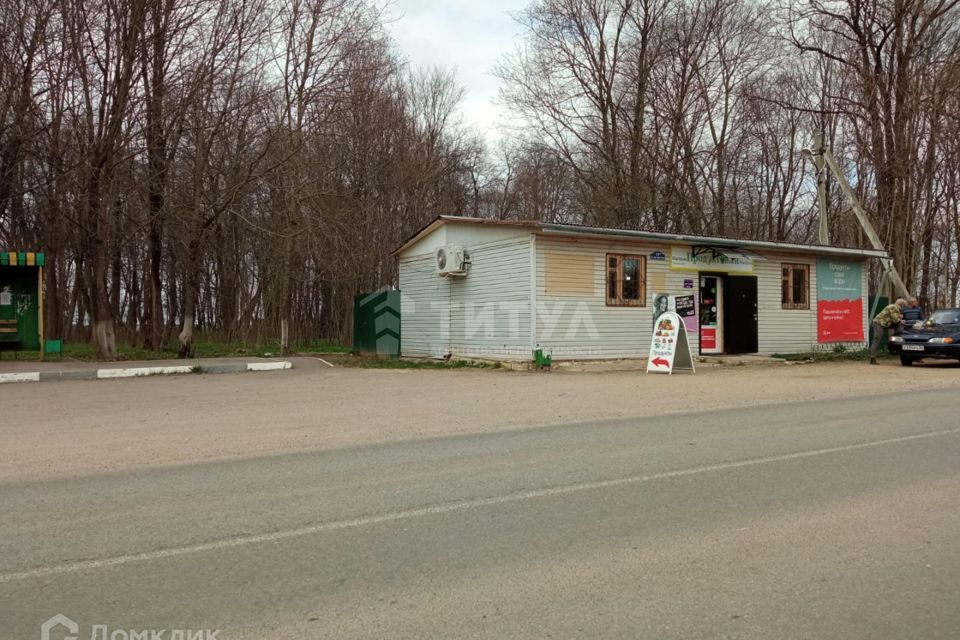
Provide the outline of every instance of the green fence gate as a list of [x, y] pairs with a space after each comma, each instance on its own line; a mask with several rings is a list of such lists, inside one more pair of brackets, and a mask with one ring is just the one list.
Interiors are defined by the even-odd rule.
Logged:
[[356, 295], [354, 305], [354, 330], [353, 348], [355, 352], [370, 353], [390, 357], [400, 357], [401, 325], [400, 320], [401, 306], [399, 290], [391, 290]]

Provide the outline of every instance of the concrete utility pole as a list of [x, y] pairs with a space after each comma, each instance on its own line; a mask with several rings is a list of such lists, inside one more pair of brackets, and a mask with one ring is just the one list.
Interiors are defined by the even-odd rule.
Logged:
[[[834, 175], [843, 193], [853, 210], [856, 218], [870, 241], [873, 249], [887, 253], [879, 236], [849, 183], [840, 169], [833, 155], [824, 145], [822, 135], [816, 135], [815, 140], [815, 148], [811, 150], [804, 149], [801, 153], [807, 157], [811, 157], [818, 170], [818, 196], [820, 200], [820, 241], [825, 244], [824, 239], [828, 234], [826, 223], [826, 202], [825, 189], [820, 186], [825, 177], [822, 168], [824, 163]], [[885, 273], [903, 298], [909, 298], [911, 295], [895, 267], [891, 258], [885, 257], [881, 261]]]
[[824, 142], [824, 137], [821, 131], [814, 135], [814, 148], [812, 151], [812, 159], [817, 170], [817, 186], [819, 209], [819, 215], [818, 238], [819, 243], [826, 246], [830, 244], [827, 208], [826, 179], [825, 166], [823, 157], [823, 153], [825, 149]]

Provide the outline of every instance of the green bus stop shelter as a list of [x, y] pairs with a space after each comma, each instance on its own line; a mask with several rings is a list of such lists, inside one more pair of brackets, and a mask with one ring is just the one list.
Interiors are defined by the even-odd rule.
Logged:
[[44, 348], [43, 305], [43, 269], [46, 258], [42, 252], [1, 251], [0, 256], [0, 350], [39, 352], [42, 359]]

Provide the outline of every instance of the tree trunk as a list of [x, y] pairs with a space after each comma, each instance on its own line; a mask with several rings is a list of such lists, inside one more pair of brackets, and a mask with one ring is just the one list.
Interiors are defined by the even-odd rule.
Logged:
[[[162, 298], [163, 294], [161, 273], [162, 249], [162, 227], [159, 218], [159, 209], [151, 221], [151, 228], [149, 236], [149, 251], [150, 255], [149, 274], [149, 308], [148, 312], [149, 324], [145, 329], [145, 342], [149, 349], [158, 350], [163, 346], [163, 330], [164, 324]], [[154, 207], [151, 195], [151, 210]]]
[[115, 361], [118, 355], [116, 344], [116, 339], [113, 320], [108, 316], [102, 316], [93, 322], [93, 331], [99, 358], [106, 361]]
[[289, 343], [289, 319], [285, 315], [281, 320], [281, 338], [280, 343], [281, 351], [281, 355], [286, 356], [290, 354]]
[[194, 318], [196, 305], [195, 304], [195, 296], [193, 291], [194, 287], [192, 285], [183, 287], [189, 296], [184, 303], [184, 311], [183, 324], [180, 332], [178, 336], [178, 357], [183, 359], [192, 357], [194, 352], [193, 345]]
[[188, 271], [185, 275], [183, 289], [183, 322], [181, 330], [178, 336], [178, 357], [182, 359], [193, 357], [194, 353], [193, 341], [196, 312], [197, 284], [197, 273], [196, 260], [191, 256], [188, 260]]

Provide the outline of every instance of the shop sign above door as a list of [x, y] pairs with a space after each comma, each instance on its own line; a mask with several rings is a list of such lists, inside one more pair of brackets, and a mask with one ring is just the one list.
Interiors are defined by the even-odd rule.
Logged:
[[701, 246], [687, 246], [671, 246], [671, 259], [670, 266], [671, 270], [716, 272], [729, 273], [753, 273], [756, 256], [745, 251], [723, 247]]

